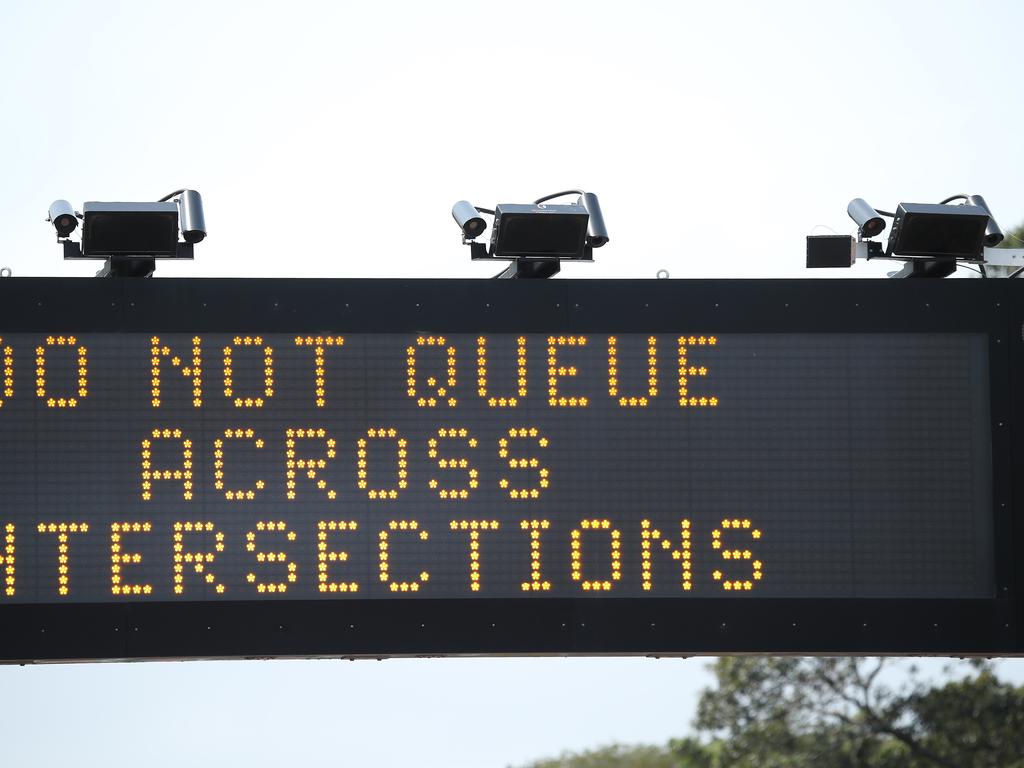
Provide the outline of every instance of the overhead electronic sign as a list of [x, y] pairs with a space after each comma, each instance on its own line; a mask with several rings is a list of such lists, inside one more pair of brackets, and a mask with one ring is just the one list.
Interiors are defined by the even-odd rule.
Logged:
[[534, 653], [896, 652], [1018, 653], [1019, 606], [1012, 503], [1011, 368], [1020, 355], [1008, 286], [814, 282], [134, 281], [3, 280], [0, 293], [0, 655], [9, 662], [44, 659]]

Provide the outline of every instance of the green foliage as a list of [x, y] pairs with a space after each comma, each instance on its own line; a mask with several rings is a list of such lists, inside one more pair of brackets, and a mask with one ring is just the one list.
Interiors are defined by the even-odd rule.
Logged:
[[1003, 242], [997, 247], [1008, 248], [1024, 248], [1024, 222], [1013, 229], [1004, 231], [1005, 236]]
[[524, 768], [679, 768], [679, 764], [674, 755], [664, 747], [611, 745], [606, 747], [579, 753], [565, 753], [557, 758], [535, 762]]
[[998, 680], [989, 668], [985, 668], [974, 678], [954, 682], [913, 697], [910, 704], [915, 717], [915, 735], [929, 752], [947, 756], [961, 768], [986, 768], [991, 765], [1006, 768], [1021, 768], [1024, 764], [1024, 687], [1016, 688]]
[[901, 671], [885, 660], [834, 658], [721, 658], [714, 666], [719, 688], [703, 692], [695, 725], [712, 738], [707, 748], [716, 755], [709, 767], [760, 768], [996, 768], [1024, 768], [1024, 687], [1015, 688], [997, 680], [989, 663], [977, 662], [952, 666], [947, 673], [960, 676], [938, 688], [921, 679], [913, 667]]
[[914, 665], [881, 659], [826, 658], [741, 658], [721, 658], [712, 666], [718, 685], [702, 693], [694, 724], [700, 736], [674, 740], [665, 747], [612, 746], [534, 763], [528, 768], [1024, 768], [1024, 686], [1015, 687], [997, 679], [990, 662], [976, 661], [953, 664], [947, 668], [946, 683], [938, 686], [920, 676]]

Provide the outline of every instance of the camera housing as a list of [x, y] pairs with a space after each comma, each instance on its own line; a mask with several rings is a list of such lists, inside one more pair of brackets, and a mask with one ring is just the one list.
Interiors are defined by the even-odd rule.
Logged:
[[70, 236], [78, 226], [78, 218], [74, 209], [69, 201], [61, 199], [57, 199], [49, 207], [47, 220], [53, 225], [56, 231], [58, 238], [66, 238]]
[[465, 239], [470, 240], [474, 239], [482, 234], [486, 227], [486, 223], [475, 206], [465, 200], [460, 200], [452, 207], [452, 215], [462, 231]]
[[201, 242], [207, 235], [202, 199], [199, 193], [194, 190], [184, 189], [178, 199], [180, 228], [183, 240], [190, 244]]
[[987, 227], [991, 217], [981, 207], [972, 205], [960, 205], [900, 203], [896, 211], [888, 242], [886, 255], [916, 258], [964, 260], [982, 261]]
[[966, 205], [978, 207], [988, 214], [989, 218], [985, 231], [984, 244], [987, 247], [996, 247], [1003, 241], [1004, 235], [999, 227], [990, 210], [984, 198], [980, 195], [970, 195], [966, 197]]
[[857, 223], [861, 236], [870, 238], [880, 234], [885, 228], [884, 220], [873, 207], [871, 207], [863, 198], [855, 198], [848, 203], [847, 214]]

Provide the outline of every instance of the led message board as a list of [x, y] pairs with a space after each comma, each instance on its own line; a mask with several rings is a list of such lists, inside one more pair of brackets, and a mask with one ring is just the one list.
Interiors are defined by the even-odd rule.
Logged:
[[[796, 284], [761, 284], [780, 318], [754, 312], [750, 301], [705, 314], [683, 309], [707, 285], [728, 299], [729, 284], [396, 282], [196, 281], [2, 281], [0, 318], [0, 646], [6, 659], [444, 653], [808, 651], [1015, 652], [1014, 563], [1004, 552], [1013, 531], [1006, 495], [1010, 449], [998, 419], [1009, 383], [1007, 320], [997, 297], [954, 322], [907, 318], [880, 328], [885, 312], [852, 322]], [[857, 282], [861, 289], [902, 303], [917, 287], [899, 293]], [[812, 284], [838, 299], [834, 283]], [[932, 301], [961, 301], [947, 289]], [[857, 636], [840, 626], [856, 617]]]

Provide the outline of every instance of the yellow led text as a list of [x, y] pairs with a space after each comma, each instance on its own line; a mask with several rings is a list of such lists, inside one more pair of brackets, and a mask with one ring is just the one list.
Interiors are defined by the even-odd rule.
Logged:
[[521, 336], [517, 338], [517, 351], [516, 355], [517, 367], [517, 396], [488, 396], [487, 351], [487, 342], [485, 337], [481, 336], [477, 338], [477, 375], [478, 393], [481, 398], [487, 398], [488, 407], [516, 407], [519, 399], [527, 396], [527, 390], [526, 339]]
[[[36, 386], [37, 396], [45, 401], [48, 408], [75, 408], [79, 402], [79, 398], [84, 399], [88, 394], [88, 371], [87, 348], [78, 344], [75, 336], [48, 336], [45, 345], [36, 347]], [[48, 395], [46, 377], [46, 349], [53, 346], [62, 347], [76, 347], [77, 365], [77, 396], [71, 396], [55, 397]]]
[[151, 340], [151, 383], [152, 387], [151, 394], [153, 407], [161, 407], [161, 357], [170, 357], [170, 361], [173, 367], [178, 368], [183, 376], [191, 379], [192, 385], [193, 403], [194, 407], [200, 407], [202, 403], [202, 376], [201, 353], [201, 339], [197, 336], [192, 338], [192, 360], [191, 365], [187, 365], [179, 356], [173, 355], [170, 347], [162, 344], [159, 337], [153, 336]]
[[[722, 583], [723, 588], [728, 591], [752, 590], [755, 582], [761, 580], [763, 576], [763, 563], [755, 558], [750, 549], [728, 549], [723, 545], [723, 530], [717, 529], [712, 532], [712, 548], [719, 551], [722, 558], [727, 561], [751, 561], [752, 571], [752, 579], [735, 579], [731, 580], [725, 577], [722, 571], [716, 569], [712, 574], [714, 580]], [[750, 519], [723, 519], [721, 523], [721, 529], [747, 531], [752, 539], [760, 540], [762, 536], [761, 531], [753, 527]]]
[[349, 556], [346, 551], [328, 550], [328, 538], [329, 532], [338, 531], [357, 531], [357, 521], [332, 521], [318, 521], [317, 545], [318, 571], [318, 588], [320, 592], [357, 592], [360, 586], [356, 581], [346, 582], [335, 582], [329, 580], [329, 563], [338, 562], [346, 562]]
[[[225, 498], [229, 500], [254, 500], [257, 491], [264, 489], [266, 483], [262, 480], [256, 480], [254, 489], [224, 490], [224, 440], [219, 438], [214, 441], [214, 466], [215, 488], [224, 491]], [[224, 439], [246, 439], [252, 440], [256, 448], [260, 449], [264, 448], [264, 441], [256, 436], [253, 429], [225, 429]]]
[[[329, 489], [326, 480], [318, 477], [318, 471], [327, 468], [327, 461], [336, 457], [336, 440], [327, 436], [323, 428], [286, 429], [286, 495], [289, 500], [294, 500], [296, 496], [296, 490], [298, 470], [303, 470], [308, 479], [316, 482], [317, 488], [326, 492], [328, 499], [336, 499], [336, 490]], [[297, 454], [297, 440], [318, 439], [325, 444], [326, 450], [323, 458], [299, 458]]]
[[499, 438], [499, 458], [507, 459], [509, 467], [513, 469], [533, 469], [537, 471], [538, 477], [538, 487], [526, 488], [522, 487], [516, 488], [511, 486], [510, 480], [502, 477], [499, 481], [499, 486], [508, 491], [510, 498], [522, 500], [539, 498], [541, 490], [549, 487], [549, 469], [540, 466], [539, 459], [535, 457], [523, 458], [509, 457], [509, 451], [510, 441], [523, 438], [535, 439], [539, 447], [543, 449], [548, 447], [548, 439], [541, 436], [536, 428], [519, 428], [511, 427], [508, 432], [508, 437]]
[[439, 428], [437, 438], [428, 438], [428, 456], [432, 459], [436, 459], [439, 467], [445, 470], [457, 469], [467, 473], [467, 487], [459, 488], [439, 488], [440, 480], [431, 478], [428, 483], [430, 488], [436, 490], [441, 499], [468, 499], [471, 490], [478, 488], [478, 471], [470, 466], [467, 458], [452, 458], [438, 457], [438, 438], [447, 439], [463, 439], [470, 448], [475, 449], [479, 442], [469, 435], [465, 428]]
[[[581, 520], [580, 528], [571, 530], [571, 575], [573, 580], [580, 582], [583, 590], [610, 591], [613, 586], [612, 582], [621, 580], [621, 534], [618, 530], [612, 529], [610, 521], [606, 519]], [[611, 556], [610, 571], [610, 580], [584, 579], [582, 561], [582, 546], [583, 532], [589, 530], [604, 530], [609, 532]]]
[[456, 350], [454, 346], [448, 346], [446, 352], [447, 374], [444, 385], [440, 384], [435, 376], [429, 376], [425, 382], [431, 393], [427, 395], [418, 394], [417, 383], [417, 347], [442, 348], [446, 346], [446, 340], [444, 336], [419, 336], [416, 340], [416, 345], [407, 347], [407, 393], [410, 398], [414, 399], [419, 407], [435, 407], [439, 401], [445, 400], [449, 406], [454, 406], [458, 403], [451, 391], [456, 385]]
[[70, 591], [69, 535], [73, 533], [87, 533], [89, 529], [88, 523], [39, 523], [36, 530], [40, 533], [56, 534], [58, 543], [58, 591], [59, 596], [67, 596]]
[[651, 399], [657, 396], [658, 392], [656, 336], [649, 336], [647, 343], [647, 376], [648, 386], [645, 395], [637, 396], [627, 396], [620, 393], [619, 375], [618, 343], [615, 336], [610, 336], [608, 340], [608, 357], [609, 395], [617, 400], [620, 407], [646, 407]]
[[[226, 398], [233, 399], [234, 407], [252, 407], [261, 408], [264, 404], [264, 397], [268, 399], [274, 396], [274, 391], [273, 349], [269, 346], [264, 346], [262, 337], [236, 336], [233, 340], [233, 344], [223, 348], [224, 376], [224, 394]], [[242, 397], [236, 395], [233, 382], [233, 347], [263, 347], [264, 367], [264, 380], [263, 397]]]
[[695, 346], [716, 346], [717, 338], [713, 336], [679, 336], [678, 341], [679, 383], [679, 405], [683, 407], [716, 407], [719, 403], [717, 396], [695, 395], [690, 389], [690, 379], [694, 377], [703, 377], [708, 375], [707, 367], [694, 365], [688, 356], [688, 348]]
[[[173, 570], [174, 594], [184, 593], [184, 582], [185, 564], [189, 564], [195, 573], [203, 575], [206, 583], [214, 586], [216, 593], [223, 594], [226, 588], [224, 584], [217, 583], [215, 574], [207, 570], [207, 566], [214, 562], [216, 554], [224, 551], [224, 533], [215, 530], [212, 522], [175, 522], [173, 528]], [[185, 535], [189, 533], [200, 534], [205, 539], [209, 539], [209, 534], [213, 534], [215, 552], [191, 551], [185, 552], [184, 547]]]
[[551, 589], [551, 582], [542, 579], [541, 562], [541, 532], [550, 528], [550, 520], [521, 520], [520, 525], [522, 530], [529, 531], [530, 543], [531, 579], [521, 583], [521, 591], [547, 591]]
[[[142, 442], [142, 500], [147, 501], [152, 499], [153, 481], [160, 480], [172, 480], [181, 481], [183, 486], [183, 499], [192, 501], [193, 495], [192, 468], [192, 441], [184, 437], [181, 429], [152, 429], [152, 440], [146, 438]], [[152, 464], [152, 456], [153, 440], [172, 439], [181, 440], [183, 461], [180, 468], [172, 469], [153, 469]]]
[[389, 539], [390, 533], [401, 531], [417, 532], [421, 540], [428, 540], [429, 536], [428, 531], [419, 529], [419, 523], [414, 520], [389, 521], [388, 529], [382, 530], [378, 533], [379, 543], [379, 580], [387, 584], [391, 592], [418, 592], [422, 584], [426, 583], [430, 577], [429, 571], [422, 571], [419, 575], [419, 579], [411, 581], [391, 581], [389, 557]]
[[4, 594], [9, 597], [15, 595], [15, 528], [14, 524], [9, 523], [4, 525], [4, 542], [2, 550], [0, 550], [0, 566], [3, 566], [3, 572]]
[[[1, 348], [2, 355], [2, 378], [0, 390], [4, 398], [11, 398], [14, 394], [14, 386], [13, 351], [11, 347], [7, 346]], [[4, 400], [0, 398], [0, 407], [3, 406]], [[0, 339], [1, 344], [3, 339]]]
[[471, 591], [479, 591], [481, 587], [480, 582], [480, 531], [499, 530], [499, 521], [473, 520], [451, 520], [450, 525], [451, 530], [456, 531], [460, 530], [469, 532], [470, 587]]
[[654, 541], [660, 541], [661, 548], [666, 551], [671, 550], [671, 556], [680, 562], [681, 568], [681, 585], [684, 591], [691, 591], [693, 586], [692, 573], [692, 557], [691, 524], [689, 520], [683, 519], [681, 523], [681, 549], [672, 551], [672, 542], [667, 538], [663, 538], [660, 530], [653, 527], [649, 520], [643, 520], [641, 524], [641, 563], [642, 589], [649, 592], [653, 587], [653, 562], [652, 549]]
[[316, 407], [321, 408], [325, 407], [326, 401], [326, 380], [325, 347], [341, 347], [344, 343], [344, 338], [340, 336], [297, 336], [294, 343], [298, 346], [312, 346], [314, 350], [315, 397]]
[[[367, 432], [367, 438], [360, 438], [357, 442], [357, 469], [358, 487], [367, 491], [368, 498], [381, 500], [388, 499], [396, 499], [400, 490], [407, 488], [408, 465], [407, 452], [407, 440], [399, 437], [396, 430], [392, 428], [370, 428]], [[370, 488], [368, 477], [368, 439], [388, 439], [396, 441], [397, 465], [397, 488]]]
[[123, 570], [129, 565], [142, 563], [142, 555], [138, 553], [124, 552], [123, 547], [123, 539], [127, 534], [150, 533], [152, 528], [151, 522], [116, 522], [111, 524], [111, 590], [113, 595], [148, 595], [152, 593], [153, 588], [151, 584], [130, 584], [123, 581]]
[[560, 346], [585, 347], [588, 339], [584, 336], [550, 336], [548, 340], [548, 398], [550, 406], [571, 407], [586, 407], [588, 403], [588, 398], [584, 396], [567, 396], [560, 394], [558, 383], [561, 378], [568, 377], [573, 377], [577, 375], [577, 369], [573, 366], [559, 365], [557, 351]]
[[246, 548], [248, 552], [254, 553], [258, 562], [281, 563], [286, 565], [286, 581], [272, 582], [257, 581], [257, 575], [251, 571], [245, 575], [248, 582], [255, 585], [258, 592], [263, 593], [282, 593], [287, 592], [288, 584], [297, 582], [297, 566], [295, 562], [288, 561], [286, 553], [282, 551], [274, 552], [257, 551], [256, 546], [257, 532], [283, 534], [288, 541], [293, 543], [296, 539], [295, 531], [288, 531], [285, 523], [281, 521], [274, 522], [257, 521], [256, 526], [256, 531], [247, 531], [246, 536]]

